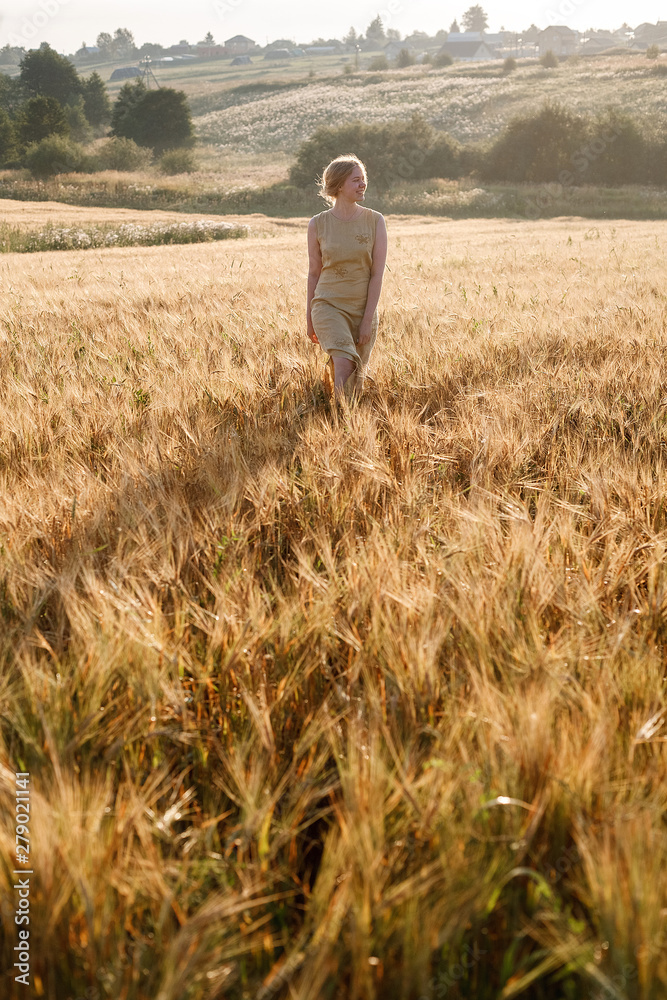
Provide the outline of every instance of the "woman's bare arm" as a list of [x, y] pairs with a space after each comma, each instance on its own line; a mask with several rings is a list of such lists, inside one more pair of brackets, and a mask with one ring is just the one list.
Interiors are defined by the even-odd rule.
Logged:
[[370, 341], [373, 317], [378, 305], [381, 292], [384, 272], [386, 264], [388, 241], [385, 219], [381, 215], [377, 223], [376, 233], [366, 305], [364, 315], [360, 325], [358, 341], [362, 345]]
[[309, 264], [307, 287], [307, 334], [312, 343], [318, 343], [312, 322], [311, 307], [314, 294], [322, 269], [322, 257], [316, 229], [316, 222], [314, 218], [310, 222], [308, 228], [308, 242]]

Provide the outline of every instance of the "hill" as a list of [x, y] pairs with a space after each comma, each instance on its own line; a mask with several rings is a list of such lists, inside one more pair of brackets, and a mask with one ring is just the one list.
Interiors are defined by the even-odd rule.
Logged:
[[438, 70], [427, 66], [381, 73], [363, 72], [311, 79], [276, 78], [259, 83], [215, 90], [194, 89], [190, 96], [198, 137], [204, 142], [240, 152], [282, 151], [291, 152], [319, 126], [359, 119], [372, 124], [395, 119], [407, 120], [418, 111], [434, 125], [463, 142], [477, 142], [495, 136], [514, 115], [531, 110], [544, 101], [554, 100], [582, 112], [597, 112], [613, 105], [639, 117], [666, 114], [667, 102], [661, 64], [657, 65], [643, 58], [625, 55], [567, 62], [554, 69], [546, 69], [534, 61], [521, 64], [513, 74], [503, 74], [501, 64], [458, 65]]

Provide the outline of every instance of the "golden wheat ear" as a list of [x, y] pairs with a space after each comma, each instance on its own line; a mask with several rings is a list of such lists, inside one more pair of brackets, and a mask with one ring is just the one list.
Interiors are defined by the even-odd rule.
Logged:
[[323, 375], [323, 384], [325, 393], [329, 399], [333, 398], [334, 394], [335, 378], [333, 357], [330, 357], [325, 367]]

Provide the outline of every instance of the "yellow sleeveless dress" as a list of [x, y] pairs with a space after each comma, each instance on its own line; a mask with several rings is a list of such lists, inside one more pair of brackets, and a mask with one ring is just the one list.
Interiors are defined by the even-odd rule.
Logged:
[[332, 357], [346, 357], [357, 365], [357, 378], [362, 379], [376, 339], [378, 326], [378, 314], [373, 315], [371, 340], [362, 346], [357, 344], [359, 326], [365, 312], [379, 213], [361, 206], [362, 212], [358, 217], [348, 221], [337, 219], [329, 209], [315, 217], [317, 234], [322, 257], [322, 269], [311, 304], [313, 326], [322, 349]]

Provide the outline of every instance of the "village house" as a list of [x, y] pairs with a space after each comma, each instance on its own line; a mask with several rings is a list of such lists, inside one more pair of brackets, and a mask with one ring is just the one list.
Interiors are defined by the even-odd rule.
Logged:
[[256, 48], [256, 42], [248, 37], [239, 34], [225, 41], [226, 54], [234, 56], [241, 55], [245, 55]]
[[545, 55], [549, 50], [559, 57], [566, 57], [574, 54], [577, 46], [577, 34], [570, 28], [563, 25], [551, 25], [539, 33], [537, 40], [538, 50], [540, 56]]
[[449, 33], [447, 40], [440, 49], [438, 54], [446, 53], [456, 60], [465, 61], [486, 61], [498, 58], [495, 52], [486, 42], [482, 32], [464, 32], [462, 33]]
[[643, 23], [636, 27], [634, 31], [634, 41], [635, 47], [645, 49], [652, 45], [657, 45], [662, 48], [667, 48], [667, 21], [658, 21], [655, 25], [650, 23]]

